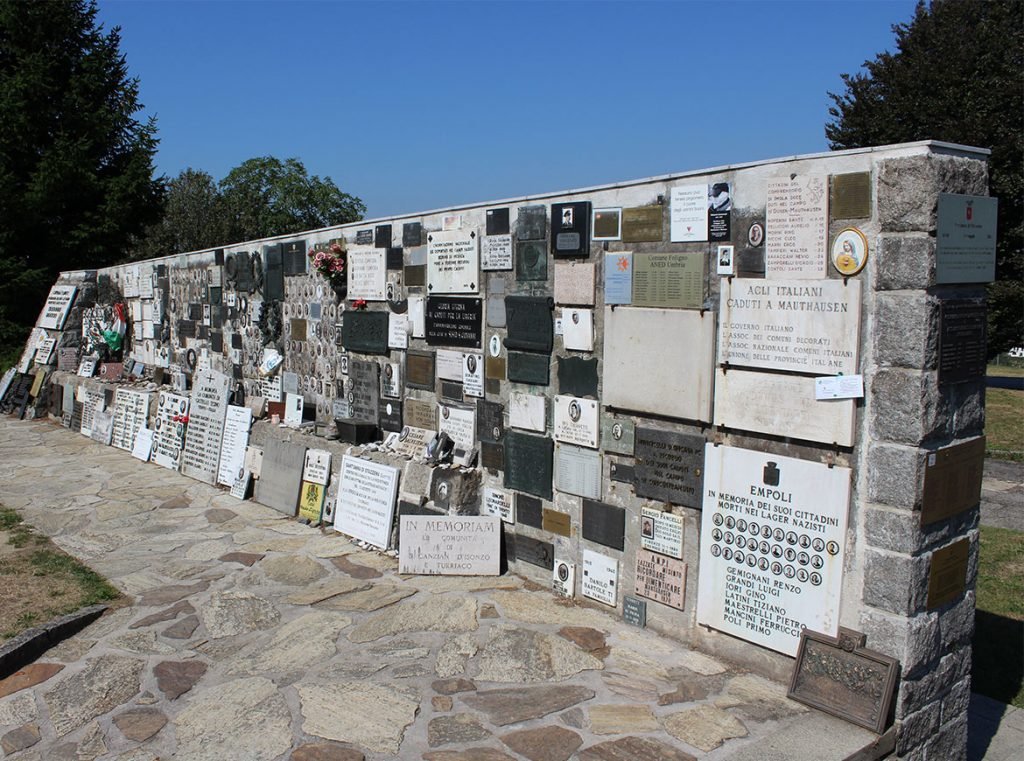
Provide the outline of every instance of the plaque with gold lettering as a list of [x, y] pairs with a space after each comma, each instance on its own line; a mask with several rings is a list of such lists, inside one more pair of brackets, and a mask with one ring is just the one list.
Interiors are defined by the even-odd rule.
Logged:
[[632, 306], [663, 307], [698, 309], [703, 305], [706, 261], [707, 257], [702, 253], [633, 253], [633, 287]]
[[658, 204], [647, 206], [622, 209], [622, 241], [626, 243], [639, 242], [659, 242], [663, 240], [664, 206]]
[[934, 610], [958, 599], [966, 589], [967, 574], [970, 544], [966, 537], [932, 553], [930, 565], [927, 606], [927, 610]]
[[929, 454], [926, 465], [920, 519], [923, 526], [951, 517], [975, 506], [980, 502], [986, 437], [979, 437], [960, 444], [943, 448]]

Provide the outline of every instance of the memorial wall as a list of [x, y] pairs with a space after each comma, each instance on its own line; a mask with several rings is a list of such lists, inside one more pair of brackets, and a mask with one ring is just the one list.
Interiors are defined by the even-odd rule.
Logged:
[[[395, 550], [409, 573], [498, 573], [505, 566], [564, 595], [618, 612], [628, 620], [788, 679], [807, 633], [841, 668], [864, 647], [903, 669], [894, 711], [900, 731], [896, 752], [909, 755], [939, 736], [958, 743], [967, 699], [983, 434], [984, 286], [994, 275], [995, 199], [988, 198], [985, 150], [925, 142], [768, 161], [359, 223], [89, 272], [66, 273], [55, 285], [20, 364], [4, 378], [2, 406], [21, 415], [46, 412], [85, 435], [316, 524], [322, 524], [383, 550]], [[853, 721], [884, 728], [889, 703], [878, 701]], [[855, 648], [838, 647], [851, 630], [862, 635]], [[930, 683], [940, 667], [950, 684]]]

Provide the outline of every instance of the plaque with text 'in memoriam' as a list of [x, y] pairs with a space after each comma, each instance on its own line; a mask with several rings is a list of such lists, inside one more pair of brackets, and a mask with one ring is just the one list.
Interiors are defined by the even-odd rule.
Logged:
[[699, 509], [702, 501], [702, 473], [705, 441], [702, 436], [684, 434], [653, 428], [637, 427], [635, 433], [635, 454], [637, 458], [636, 489], [637, 496]]
[[518, 296], [505, 296], [508, 335], [503, 342], [507, 349], [550, 353], [553, 345], [553, 301], [550, 297]]
[[504, 449], [505, 461], [504, 486], [538, 496], [548, 500], [552, 499], [553, 453], [553, 442], [547, 438], [525, 434], [515, 431], [508, 431], [505, 436]]
[[[377, 311], [350, 311], [345, 312], [342, 318], [342, 345], [346, 350], [369, 354], [386, 354], [388, 350], [388, 313]], [[298, 321], [292, 320], [293, 324]]]
[[482, 327], [482, 301], [476, 298], [454, 297], [428, 297], [425, 316], [425, 338], [429, 345], [471, 348], [480, 348]]

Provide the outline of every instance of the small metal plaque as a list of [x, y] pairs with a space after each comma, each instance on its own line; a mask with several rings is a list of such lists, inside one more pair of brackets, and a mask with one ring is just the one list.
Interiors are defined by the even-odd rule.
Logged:
[[374, 248], [392, 248], [392, 224], [376, 225], [374, 232]]
[[516, 244], [516, 261], [515, 265], [517, 281], [527, 282], [532, 281], [546, 281], [548, 277], [547, 256], [547, 247], [545, 241], [530, 241], [518, 240]]
[[307, 257], [306, 240], [299, 240], [297, 241], [291, 241], [280, 244], [282, 253], [283, 265], [283, 274], [287, 276], [292, 275], [301, 275], [306, 273]]
[[510, 231], [509, 207], [489, 209], [486, 212], [486, 235], [490, 236], [499, 235], [507, 235]]
[[464, 393], [463, 384], [459, 382], [449, 381], [442, 380], [440, 386], [440, 396], [445, 399], [462, 402]]
[[538, 496], [550, 501], [552, 497], [553, 455], [553, 441], [548, 438], [521, 433], [517, 431], [510, 431], [506, 433], [504, 445], [504, 486]]
[[[356, 311], [350, 310], [345, 312], [342, 318], [342, 345], [346, 350], [369, 354], [388, 354], [388, 316], [387, 312]], [[294, 331], [294, 324], [299, 321], [305, 326], [305, 321], [292, 320]], [[302, 338], [293, 340], [306, 340]]]
[[428, 345], [436, 345], [479, 349], [481, 345], [482, 323], [482, 299], [461, 297], [440, 296], [426, 298], [425, 337]]
[[609, 417], [603, 417], [601, 425], [601, 449], [608, 452], [633, 456], [635, 449], [635, 425], [633, 421]]
[[646, 622], [647, 606], [646, 602], [634, 596], [626, 594], [623, 599], [623, 620], [627, 623], [642, 628], [646, 628]]
[[871, 173], [867, 172], [835, 175], [831, 178], [830, 216], [832, 220], [845, 220], [869, 218], [871, 214]]
[[591, 202], [552, 203], [551, 210], [551, 252], [556, 257], [589, 257], [591, 213]]
[[626, 509], [593, 500], [583, 499], [582, 518], [582, 534], [585, 539], [619, 550], [624, 550], [625, 514]]
[[659, 242], [663, 240], [663, 230], [664, 208], [661, 204], [641, 207], [624, 208], [622, 212], [622, 239], [623, 243], [644, 242]]
[[510, 295], [505, 297], [507, 320], [507, 334], [503, 344], [509, 349], [550, 353], [553, 345], [553, 299], [546, 296], [514, 296]]
[[355, 245], [372, 245], [374, 242], [374, 230], [372, 229], [357, 230], [355, 241]]
[[569, 514], [550, 509], [544, 508], [542, 511], [542, 529], [565, 537], [571, 536], [571, 520]]
[[525, 525], [540, 529], [543, 524], [543, 510], [542, 501], [535, 497], [520, 493], [516, 495], [516, 522]]
[[635, 453], [637, 458], [636, 479], [636, 492], [637, 496], [699, 509], [702, 505], [702, 482], [705, 440], [702, 436], [685, 434], [660, 429], [640, 427], [636, 429]]
[[517, 534], [515, 541], [515, 560], [523, 561], [552, 572], [554, 565], [554, 549], [552, 543]]
[[920, 520], [923, 526], [948, 518], [973, 507], [980, 502], [985, 451], [985, 437], [980, 437], [963, 443], [941, 449], [927, 455]]
[[787, 697], [831, 714], [879, 734], [883, 733], [887, 723], [899, 665], [897, 660], [860, 646], [864, 635], [840, 627], [838, 637], [833, 637], [806, 629], [802, 629], [797, 657]]
[[504, 436], [504, 406], [499, 403], [478, 399], [476, 419], [478, 440], [496, 443], [500, 443]]
[[930, 564], [927, 609], [934, 610], [958, 599], [966, 590], [967, 575], [970, 545], [966, 537], [932, 553]]
[[507, 378], [506, 357], [493, 357], [488, 354], [485, 358], [485, 380], [503, 381]]
[[410, 350], [406, 352], [406, 362], [405, 381], [407, 387], [434, 391], [436, 379], [435, 370], [435, 353]]
[[264, 276], [263, 291], [264, 300], [268, 302], [282, 300], [284, 296], [284, 282], [283, 259], [280, 244], [264, 246], [263, 251]]
[[550, 356], [545, 354], [531, 354], [520, 352], [508, 352], [507, 373], [509, 381], [537, 385], [548, 385], [550, 381]]
[[597, 397], [598, 379], [598, 360], [594, 358], [586, 359], [579, 357], [558, 357], [558, 371], [559, 389], [561, 394], [581, 397]]
[[407, 248], [412, 247], [416, 247], [422, 245], [422, 224], [419, 222], [403, 223], [402, 245]]
[[480, 442], [480, 454], [481, 464], [486, 468], [493, 471], [503, 470], [504, 466], [504, 447], [503, 445], [486, 442]]
[[426, 265], [411, 265], [404, 268], [404, 277], [405, 285], [411, 287], [417, 287], [426, 285]]
[[635, 466], [616, 462], [611, 462], [609, 468], [609, 475], [611, 480], [620, 483], [635, 484]]
[[390, 399], [379, 399], [379, 426], [383, 431], [394, 432], [399, 432], [403, 429], [402, 406], [402, 402]]
[[547, 233], [547, 208], [542, 205], [520, 207], [518, 211], [516, 238], [521, 241], [528, 241], [545, 240]]
[[635, 253], [633, 257], [632, 306], [698, 309], [703, 305], [707, 257], [705, 253], [692, 252], [688, 253]]
[[986, 351], [987, 343], [987, 311], [984, 301], [957, 300], [942, 302], [940, 314], [940, 341], [938, 379], [940, 385], [952, 384], [978, 380], [985, 376], [987, 361]]
[[[307, 321], [304, 319], [291, 318], [289, 322], [290, 334], [291, 341], [307, 341]], [[350, 313], [354, 315], [358, 314], [361, 316], [367, 316], [371, 313]]]
[[404, 402], [404, 413], [405, 423], [412, 427], [435, 431], [437, 430], [437, 408], [435, 404], [415, 399], [406, 398]]

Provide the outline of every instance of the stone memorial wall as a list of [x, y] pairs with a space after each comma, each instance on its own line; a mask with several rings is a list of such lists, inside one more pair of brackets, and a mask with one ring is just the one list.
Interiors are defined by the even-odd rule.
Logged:
[[[938, 742], [953, 748], [965, 741], [983, 428], [984, 284], [992, 275], [995, 200], [987, 198], [986, 151], [924, 142], [768, 161], [359, 223], [60, 277], [0, 405], [23, 415], [45, 410], [26, 402], [22, 375], [42, 376], [65, 403], [60, 420], [102, 438], [112, 410], [116, 445], [131, 450], [137, 430], [154, 429], [153, 460], [245, 495], [254, 478], [256, 499], [387, 550], [401, 549], [410, 569], [444, 574], [464, 559], [467, 572], [496, 573], [496, 537], [510, 569], [568, 596], [774, 675], [788, 677], [805, 629], [833, 639], [842, 627], [865, 635], [867, 647], [900, 661], [896, 753], [909, 757]], [[439, 515], [483, 515], [487, 541], [464, 521], [458, 539], [438, 540]], [[124, 334], [119, 349], [104, 341], [111, 329]], [[254, 471], [253, 448], [273, 455]], [[149, 397], [128, 397], [119, 390], [137, 387]], [[257, 417], [250, 433], [242, 407]], [[103, 394], [119, 378], [117, 398]]]

